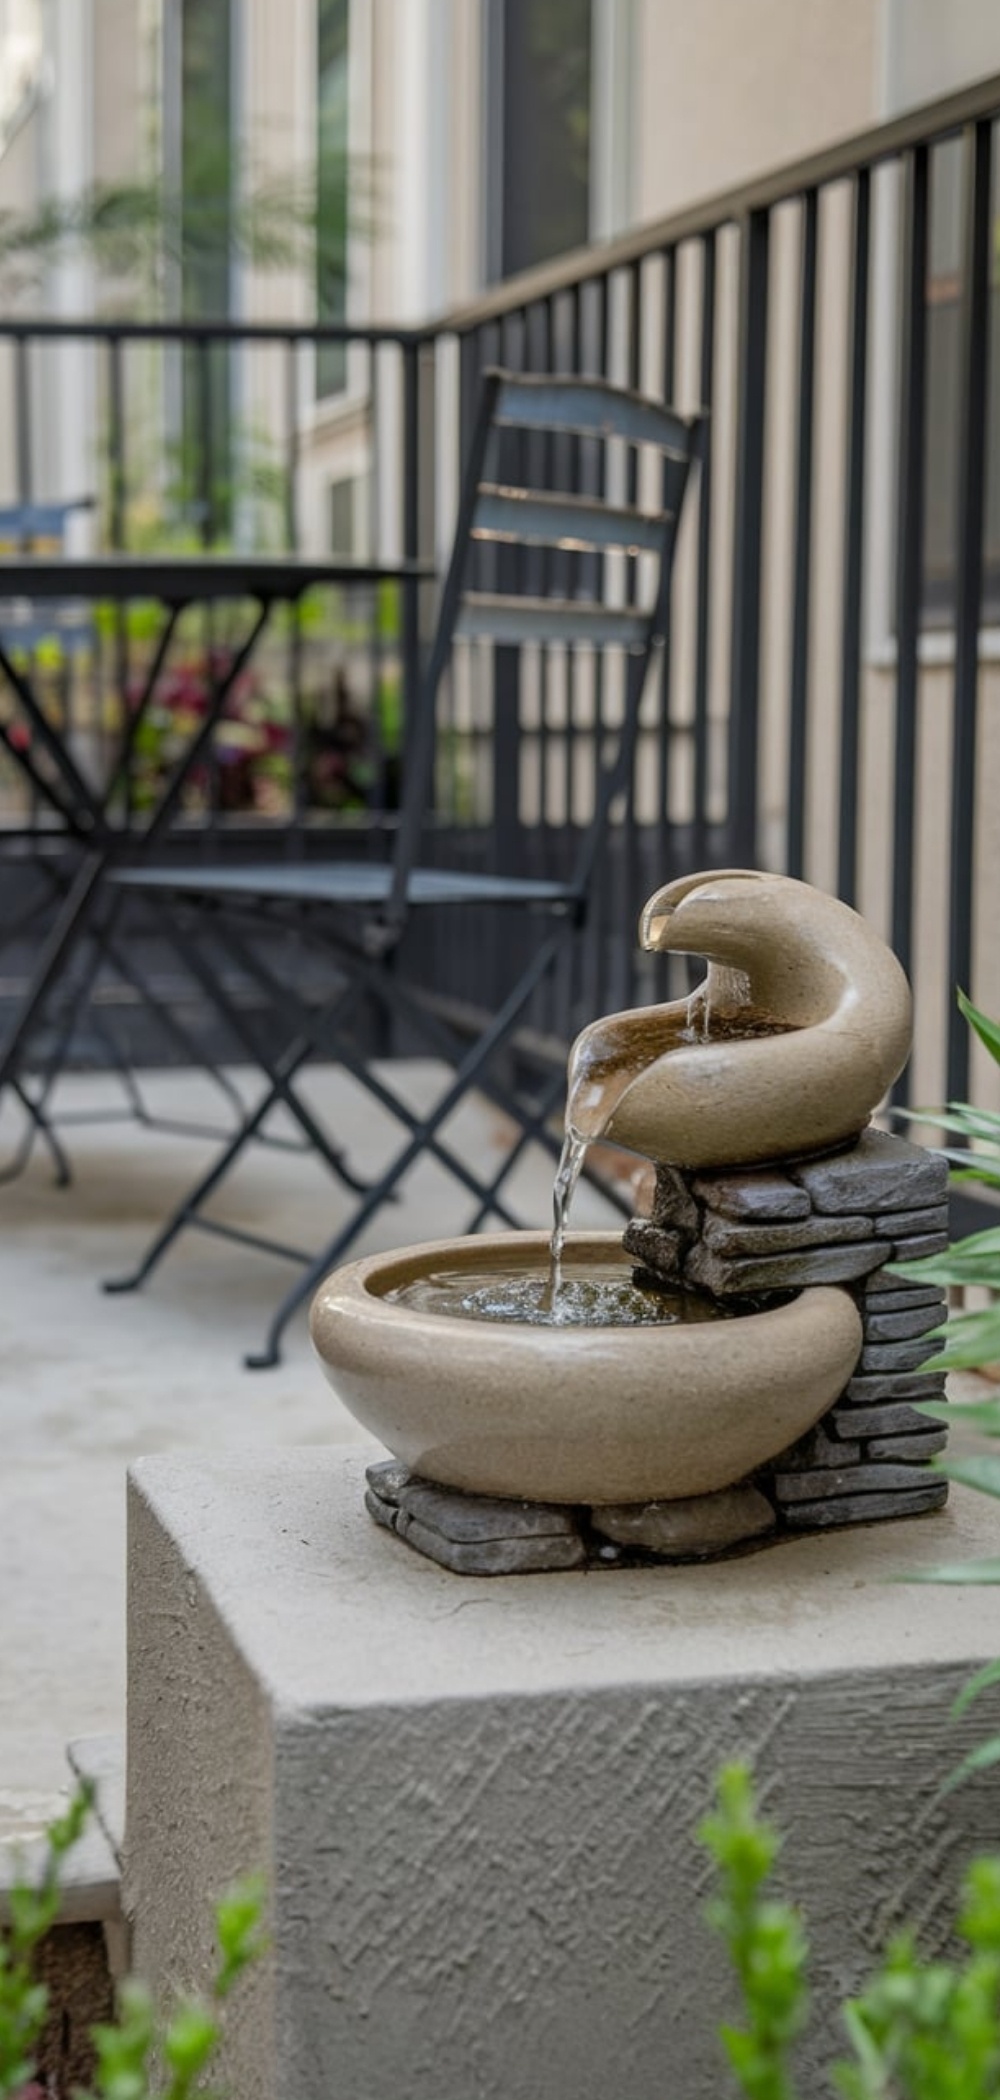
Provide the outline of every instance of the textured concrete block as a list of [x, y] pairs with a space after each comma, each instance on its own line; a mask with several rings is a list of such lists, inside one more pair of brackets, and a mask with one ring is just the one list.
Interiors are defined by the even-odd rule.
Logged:
[[947, 1162], [899, 1137], [868, 1128], [850, 1151], [790, 1168], [791, 1178], [809, 1194], [813, 1208], [822, 1212], [890, 1211], [905, 1212], [942, 1201], [947, 1187]]
[[991, 1771], [941, 1805], [938, 1782], [984, 1733], [977, 1711], [951, 1722], [949, 1703], [973, 1669], [1000, 1651], [1000, 1592], [906, 1587], [898, 1572], [995, 1551], [995, 1506], [961, 1489], [933, 1521], [838, 1529], [943, 1495], [937, 1480], [910, 1497], [859, 1496], [788, 1512], [788, 1521], [827, 1530], [739, 1560], [594, 1577], [574, 1574], [467, 1584], [401, 1550], [362, 1509], [366, 1448], [191, 1453], [145, 1461], [135, 1473], [130, 1520], [130, 1667], [126, 1904], [136, 1923], [134, 1965], [165, 1996], [209, 1972], [212, 1898], [239, 1871], [264, 1869], [272, 1903], [270, 1956], [242, 1980], [217, 2083], [243, 2100], [523, 2100], [715, 2100], [728, 2086], [715, 2028], [738, 2012], [727, 1964], [703, 1917], [708, 1869], [695, 1835], [721, 1762], [739, 1755], [753, 1763], [769, 1810], [787, 1833], [781, 1884], [804, 1903], [816, 1988], [815, 2020], [796, 2064], [802, 2091], [820, 2093], [829, 2059], [841, 2051], [840, 1993], [856, 1990], [876, 1948], [904, 1915], [939, 1945], [963, 1868], [1000, 1816], [1000, 1774]]

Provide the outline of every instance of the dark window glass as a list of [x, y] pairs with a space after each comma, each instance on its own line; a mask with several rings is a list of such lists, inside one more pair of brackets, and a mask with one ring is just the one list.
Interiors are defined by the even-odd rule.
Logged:
[[[317, 319], [322, 322], [343, 322], [346, 314], [348, 168], [348, 80], [349, 0], [317, 0], [317, 218], [316, 303]], [[346, 347], [336, 343], [319, 346], [316, 363], [316, 390], [322, 396], [341, 391], [346, 383]]]
[[490, 94], [500, 99], [502, 113], [497, 123], [494, 103], [494, 216], [491, 273], [505, 277], [585, 243], [589, 233], [591, 98], [591, 0], [495, 0], [498, 13], [492, 45]]

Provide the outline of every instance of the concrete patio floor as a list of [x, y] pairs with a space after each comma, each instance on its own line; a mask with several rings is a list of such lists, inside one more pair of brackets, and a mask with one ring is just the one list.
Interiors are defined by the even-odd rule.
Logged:
[[[218, 1142], [153, 1132], [129, 1119], [68, 1125], [62, 1132], [75, 1170], [70, 1188], [56, 1188], [45, 1149], [37, 1145], [25, 1173], [0, 1190], [0, 1837], [37, 1832], [66, 1784], [65, 1744], [74, 1737], [120, 1731], [124, 1726], [125, 1471], [137, 1455], [182, 1448], [356, 1442], [361, 1434], [323, 1382], [309, 1346], [304, 1309], [287, 1333], [282, 1364], [266, 1373], [244, 1370], [241, 1355], [261, 1341], [268, 1316], [295, 1272], [286, 1263], [199, 1233], [186, 1233], [140, 1292], [114, 1298], [101, 1293], [100, 1280], [128, 1270], [171, 1208], [218, 1149]], [[214, 1215], [307, 1247], [324, 1244], [351, 1200], [313, 1159], [256, 1145], [214, 1199]], [[384, 1210], [353, 1253], [465, 1230], [472, 1200], [429, 1159], [411, 1173], [401, 1202]], [[341, 1071], [316, 1067], [303, 1090], [331, 1130], [346, 1136], [353, 1166], [371, 1171], [399, 1141], [398, 1128]], [[158, 1114], [219, 1122], [219, 1095], [197, 1073], [144, 1074], [144, 1090]], [[482, 1101], [465, 1103], [446, 1129], [457, 1149], [484, 1170], [503, 1152], [504, 1125]], [[547, 1224], [551, 1200], [551, 1161], [535, 1146], [511, 1177], [510, 1200], [527, 1223]], [[122, 1094], [114, 1080], [90, 1074], [64, 1080], [57, 1097], [60, 1114], [121, 1108]], [[439, 1076], [428, 1061], [405, 1066], [405, 1091], [415, 1106], [435, 1098]], [[573, 1221], [598, 1226], [613, 1214], [597, 1193], [583, 1187]], [[0, 1118], [0, 1157], [8, 1159], [21, 1130], [13, 1108]], [[247, 1100], [260, 1084], [248, 1073], [232, 1074]]]

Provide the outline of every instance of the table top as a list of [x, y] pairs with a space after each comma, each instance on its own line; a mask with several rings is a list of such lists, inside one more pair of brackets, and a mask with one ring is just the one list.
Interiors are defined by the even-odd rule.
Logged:
[[385, 581], [414, 582], [429, 580], [436, 573], [431, 565], [418, 562], [327, 557], [220, 555], [206, 553], [186, 556], [164, 556], [121, 553], [81, 558], [21, 555], [0, 557], [0, 599], [17, 597], [102, 600], [154, 599], [175, 606], [226, 598], [254, 598], [264, 602], [296, 599], [313, 586], [370, 585]]

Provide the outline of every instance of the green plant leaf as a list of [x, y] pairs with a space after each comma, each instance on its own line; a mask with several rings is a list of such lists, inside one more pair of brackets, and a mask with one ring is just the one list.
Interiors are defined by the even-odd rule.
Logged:
[[1000, 1763], [1000, 1736], [995, 1736], [979, 1745], [963, 1759], [944, 1781], [940, 1790], [941, 1797], [949, 1794], [971, 1777]]
[[957, 993], [958, 1003], [963, 1015], [996, 1063], [1000, 1063], [1000, 1026], [975, 1006], [966, 993], [959, 989]]
[[923, 1583], [969, 1585], [987, 1585], [1000, 1584], [1000, 1557], [993, 1559], [944, 1564], [932, 1568], [912, 1570], [902, 1575], [897, 1579], [910, 1583]]
[[960, 1484], [966, 1485], [994, 1498], [1000, 1498], [1000, 1456], [990, 1453], [939, 1459], [932, 1461], [934, 1469]]
[[954, 1701], [950, 1710], [953, 1718], [959, 1718], [979, 1696], [981, 1692], [1000, 1680], [1000, 1657], [984, 1666], [973, 1675], [963, 1687]]

